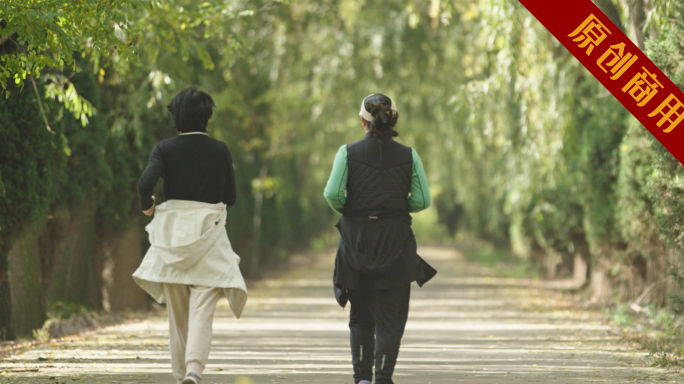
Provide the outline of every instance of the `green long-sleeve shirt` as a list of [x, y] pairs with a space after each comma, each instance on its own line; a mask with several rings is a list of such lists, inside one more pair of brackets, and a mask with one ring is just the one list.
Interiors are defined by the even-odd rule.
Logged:
[[[346, 202], [346, 188], [348, 175], [347, 144], [340, 147], [335, 157], [332, 171], [324, 191], [324, 196], [330, 205], [332, 209], [339, 213], [343, 213], [343, 209]], [[409, 212], [418, 212], [428, 208], [431, 203], [431, 198], [424, 169], [421, 161], [416, 151], [412, 149], [412, 155], [413, 163], [410, 192], [408, 196]]]

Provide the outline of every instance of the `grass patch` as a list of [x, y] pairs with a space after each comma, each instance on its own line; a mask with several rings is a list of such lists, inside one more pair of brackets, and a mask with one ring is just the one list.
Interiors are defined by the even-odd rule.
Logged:
[[74, 317], [78, 315], [85, 315], [95, 310], [86, 305], [70, 302], [58, 301], [48, 306], [48, 317], [58, 319], [69, 319]]
[[525, 260], [515, 256], [507, 250], [492, 245], [487, 243], [478, 243], [476, 244], [468, 243], [462, 244], [458, 244], [457, 248], [462, 251], [468, 261], [482, 264], [491, 269], [494, 274], [500, 277], [515, 278], [539, 278], [541, 270], [539, 264], [531, 260]]
[[675, 315], [667, 308], [659, 308], [653, 305], [648, 305], [644, 307], [634, 306], [630, 304], [623, 304], [606, 311], [612, 325], [621, 327], [621, 334], [625, 339], [637, 343], [649, 352], [653, 366], [668, 367], [684, 367], [684, 318]]

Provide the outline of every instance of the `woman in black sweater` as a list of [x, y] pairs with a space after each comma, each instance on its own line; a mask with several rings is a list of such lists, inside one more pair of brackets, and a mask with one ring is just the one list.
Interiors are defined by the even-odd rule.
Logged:
[[180, 132], [178, 136], [163, 140], [156, 145], [150, 156], [148, 165], [139, 181], [138, 188], [141, 209], [151, 215], [154, 204], [153, 190], [159, 178], [164, 178], [163, 191], [165, 199], [188, 200], [213, 204], [222, 202], [229, 207], [234, 206], [236, 199], [236, 190], [234, 172], [231, 154], [227, 145], [220, 141], [210, 138], [205, 130], [215, 104], [209, 95], [194, 88], [186, 88], [177, 95], [168, 107]]
[[[136, 282], [160, 303], [166, 302], [170, 325], [170, 342], [172, 370], [178, 384], [199, 384], [209, 353], [211, 342], [214, 309], [222, 291], [226, 294], [235, 315], [239, 318], [247, 298], [247, 290], [239, 269], [239, 257], [233, 251], [225, 231], [226, 207], [234, 206], [236, 199], [235, 178], [231, 155], [227, 145], [208, 136], [206, 128], [215, 104], [209, 95], [190, 86], [180, 92], [168, 107], [177, 128], [180, 132], [178, 136], [159, 142], [152, 151], [148, 165], [139, 181], [138, 188], [141, 210], [148, 216], [155, 213], [155, 219], [146, 228], [150, 235], [151, 246], [140, 266], [133, 276]], [[154, 188], [159, 178], [163, 178], [163, 191], [166, 201], [155, 210]]]

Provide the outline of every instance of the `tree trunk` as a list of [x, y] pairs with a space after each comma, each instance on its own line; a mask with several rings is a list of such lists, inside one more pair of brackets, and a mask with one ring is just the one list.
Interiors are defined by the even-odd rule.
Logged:
[[611, 256], [605, 256], [603, 252], [597, 253], [602, 256], [597, 257], [596, 265], [592, 270], [590, 278], [590, 286], [592, 298], [600, 304], [605, 304], [611, 302], [612, 298], [612, 291], [613, 283], [611, 279], [609, 270], [611, 263]]
[[574, 258], [573, 263], [574, 261], [573, 272], [573, 280], [577, 283], [582, 285], [586, 282], [588, 273], [588, 263], [579, 252], [574, 254]]
[[635, 38], [635, 42], [642, 51], [645, 50], [645, 44], [644, 27], [646, 20], [645, 5], [643, 0], [633, 0], [633, 1], [629, 10], [630, 20], [630, 27]]
[[[11, 326], [11, 303], [9, 281], [7, 277], [8, 272], [6, 268], [0, 268], [0, 272], [3, 276], [0, 276], [0, 341], [12, 340], [16, 337]], [[3, 260], [7, 260], [4, 254], [2, 256]]]
[[269, 162], [265, 160], [261, 168], [259, 176], [259, 184], [255, 192], [255, 206], [253, 218], [253, 236], [252, 253], [250, 256], [250, 276], [257, 277], [259, 272], [260, 256], [260, 245], [261, 223], [263, 207], [264, 187], [265, 180], [268, 174]]
[[145, 309], [149, 307], [150, 300], [147, 294], [134, 282], [132, 275], [139, 266], [144, 256], [143, 252], [140, 225], [138, 220], [134, 220], [130, 228], [118, 235], [109, 237], [102, 243], [100, 251], [103, 262], [102, 273], [102, 305], [105, 310], [119, 311], [126, 309]]
[[33, 330], [41, 328], [46, 319], [46, 310], [43, 290], [41, 264], [38, 242], [39, 228], [29, 224], [19, 235], [12, 245], [8, 255], [8, 276], [11, 311], [11, 328], [18, 337], [31, 335]]
[[45, 267], [43, 274], [45, 280], [47, 303], [53, 303], [59, 301], [63, 301], [89, 305], [94, 308], [101, 308], [101, 295], [99, 291], [95, 258], [96, 199], [92, 197], [79, 207], [75, 215], [60, 215], [58, 211], [63, 211], [67, 208], [56, 208], [53, 212], [54, 219], [47, 225], [41, 236], [40, 242], [42, 246], [41, 252]]

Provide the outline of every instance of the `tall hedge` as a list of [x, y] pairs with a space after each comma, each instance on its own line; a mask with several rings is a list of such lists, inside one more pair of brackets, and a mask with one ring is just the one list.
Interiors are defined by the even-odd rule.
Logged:
[[[648, 179], [645, 192], [653, 203], [653, 209], [658, 233], [667, 247], [671, 249], [674, 256], [670, 261], [670, 270], [675, 280], [676, 289], [671, 296], [673, 308], [680, 313], [684, 311], [684, 186], [681, 182], [684, 178], [684, 168], [675, 157], [670, 154], [661, 144], [651, 137], [651, 147], [653, 151], [652, 170]], [[649, 41], [647, 47], [649, 56], [655, 63], [679, 88], [684, 90], [684, 0], [673, 0], [672, 5], [675, 10], [668, 21], [669, 26], [660, 39]], [[676, 129], [684, 129], [681, 125]]]

